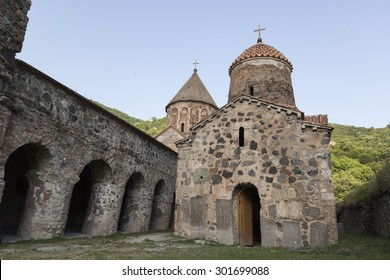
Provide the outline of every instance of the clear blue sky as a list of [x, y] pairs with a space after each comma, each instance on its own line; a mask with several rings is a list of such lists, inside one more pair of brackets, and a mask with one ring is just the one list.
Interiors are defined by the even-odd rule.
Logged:
[[85, 0], [33, 0], [29, 15], [30, 19], [23, 49], [18, 57], [86, 97], [118, 109], [132, 116], [143, 119], [165, 116], [165, 106], [192, 74], [194, 59], [199, 61], [198, 74], [219, 106], [226, 105], [229, 87], [228, 68], [235, 58], [247, 48], [256, 43], [257, 34], [252, 31], [260, 24], [267, 29], [262, 35], [264, 43], [271, 45], [287, 56], [294, 66], [292, 77], [297, 107], [308, 115], [324, 113], [329, 114], [329, 122], [368, 127], [383, 127], [390, 123], [390, 1], [384, 0], [357, 1], [347, 0], [308, 1], [216, 0], [113, 0], [107, 1]]

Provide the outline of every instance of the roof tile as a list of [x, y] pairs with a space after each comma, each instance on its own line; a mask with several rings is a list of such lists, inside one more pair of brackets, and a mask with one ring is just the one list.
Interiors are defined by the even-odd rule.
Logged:
[[252, 46], [247, 49], [236, 58], [231, 65], [229, 69], [229, 74], [230, 74], [235, 65], [247, 59], [249, 59], [259, 57], [265, 57], [276, 58], [281, 60], [288, 64], [292, 69], [294, 67], [293, 66], [291, 62], [283, 54], [273, 47], [262, 43], [260, 40], [258, 43]]

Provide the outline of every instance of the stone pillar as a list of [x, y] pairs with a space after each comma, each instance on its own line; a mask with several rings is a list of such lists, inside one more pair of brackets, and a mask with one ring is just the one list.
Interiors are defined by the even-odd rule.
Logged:
[[25, 204], [25, 209], [20, 220], [17, 235], [25, 239], [40, 239], [51, 238], [57, 236], [61, 236], [63, 233], [66, 221], [66, 215], [64, 215], [67, 207], [65, 201], [67, 191], [72, 189], [72, 182], [68, 179], [60, 178], [55, 172], [56, 170], [49, 170], [49, 168], [45, 168], [44, 170], [31, 169], [26, 174], [29, 182], [29, 186]]
[[122, 223], [122, 230], [126, 232], [144, 232], [148, 230], [150, 221], [152, 205], [153, 201], [151, 197], [143, 194], [139, 194], [141, 195], [124, 198], [126, 201], [125, 209], [126, 209], [124, 213], [126, 213], [125, 223]]
[[97, 236], [108, 235], [116, 232], [117, 228], [117, 220], [118, 214], [120, 207], [117, 195], [119, 191], [117, 186], [111, 183], [99, 182], [93, 183], [91, 196], [85, 220], [82, 229], [82, 233], [90, 235]]

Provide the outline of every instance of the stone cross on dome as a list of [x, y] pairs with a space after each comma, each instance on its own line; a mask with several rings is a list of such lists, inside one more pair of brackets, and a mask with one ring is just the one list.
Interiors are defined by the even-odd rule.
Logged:
[[262, 31], [266, 30], [265, 28], [261, 28], [260, 24], [257, 29], [254, 30], [254, 32], [258, 32], [259, 34], [258, 41], [257, 39], [258, 43], [262, 43], [261, 32]]
[[193, 61], [194, 67], [194, 72], [197, 72], [197, 66], [199, 63], [196, 58], [194, 62]]

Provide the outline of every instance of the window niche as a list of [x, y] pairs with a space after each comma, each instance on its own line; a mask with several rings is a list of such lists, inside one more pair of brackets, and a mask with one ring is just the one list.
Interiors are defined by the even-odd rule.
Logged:
[[245, 134], [244, 136], [245, 130], [244, 132], [244, 127], [240, 127], [239, 130], [239, 147], [243, 147], [244, 146], [245, 138]]

